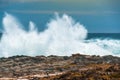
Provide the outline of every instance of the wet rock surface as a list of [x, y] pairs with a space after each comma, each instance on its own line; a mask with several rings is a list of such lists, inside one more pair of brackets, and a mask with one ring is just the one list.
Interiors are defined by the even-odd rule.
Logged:
[[91, 55], [93, 56], [87, 55], [82, 55], [78, 53], [77, 54], [73, 54], [70, 56], [58, 56], [52, 55], [45, 57], [47, 56], [38, 56], [34, 57], [28, 56], [15, 56], [7, 58], [0, 58], [0, 80], [15, 80], [19, 79], [20, 80], [24, 79], [31, 80], [120, 80], [120, 59], [119, 57], [111, 56], [112, 55], [104, 56], [99, 56]]

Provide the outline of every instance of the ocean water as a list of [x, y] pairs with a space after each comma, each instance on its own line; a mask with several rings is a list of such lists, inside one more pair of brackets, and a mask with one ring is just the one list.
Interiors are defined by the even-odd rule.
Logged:
[[31, 21], [29, 21], [29, 29], [27, 32], [24, 28], [24, 27], [15, 16], [10, 14], [6, 13], [4, 17], [3, 18], [3, 22], [2, 20], [4, 30], [3, 31], [0, 42], [0, 57], [6, 57], [18, 55], [27, 55], [31, 56], [42, 55], [48, 56], [46, 55], [58, 55], [63, 56], [68, 55], [68, 56], [74, 53], [77, 53], [89, 55], [102, 55], [100, 56], [109, 55], [120, 56], [120, 34], [118, 33], [89, 33], [85, 26], [84, 26], [79, 22], [75, 22], [74, 19], [66, 14], [64, 14], [61, 16], [59, 16], [56, 12], [55, 17], [56, 18], [52, 18], [48, 23], [46, 23], [47, 28], [43, 31], [38, 31], [37, 27], [41, 27], [43, 26], [38, 26], [36, 27], [35, 23]]
[[97, 39], [95, 38], [103, 39], [107, 39], [105, 38], [112, 39], [116, 39], [120, 40], [120, 33], [88, 33], [87, 39]]

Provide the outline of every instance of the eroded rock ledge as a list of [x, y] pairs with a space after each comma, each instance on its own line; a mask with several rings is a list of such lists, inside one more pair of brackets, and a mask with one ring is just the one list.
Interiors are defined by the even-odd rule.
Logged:
[[98, 56], [92, 55], [94, 56], [86, 55], [82, 55], [78, 53], [77, 54], [73, 54], [70, 56], [57, 56], [53, 55], [49, 56], [38, 56], [34, 57], [28, 56], [15, 56], [7, 58], [0, 58], [0, 80], [20, 80], [24, 79], [31, 80], [120, 80], [120, 57], [110, 56], [112, 55], [104, 56]]

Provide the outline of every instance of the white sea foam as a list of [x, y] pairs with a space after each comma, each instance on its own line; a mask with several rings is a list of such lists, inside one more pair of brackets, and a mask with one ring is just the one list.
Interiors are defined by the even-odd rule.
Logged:
[[28, 55], [32, 56], [41, 55], [70, 55], [74, 53], [88, 54], [91, 55], [115, 55], [119, 56], [120, 52], [120, 41], [118, 40], [106, 39], [102, 40], [98, 39], [85, 40], [85, 39], [87, 36], [87, 31], [85, 27], [79, 23], [77, 23], [69, 16], [65, 14], [62, 16], [61, 17], [57, 14], [56, 14], [54, 19], [50, 19], [52, 20], [46, 25], [48, 26], [47, 29], [42, 32], [38, 32], [37, 28], [33, 22], [31, 20], [29, 23], [29, 31], [24, 30], [24, 26], [20, 23], [19, 22], [15, 17], [11, 15], [6, 13], [4, 19], [3, 17], [3, 22], [4, 32], [1, 39], [0, 44], [0, 57], [5, 56], [3, 57], [7, 57], [17, 55]]

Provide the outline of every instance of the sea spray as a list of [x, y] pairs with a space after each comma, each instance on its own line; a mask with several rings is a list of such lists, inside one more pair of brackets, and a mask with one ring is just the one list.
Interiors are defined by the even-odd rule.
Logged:
[[30, 21], [29, 24], [29, 31], [24, 30], [24, 26], [13, 16], [7, 13], [6, 13], [4, 18], [3, 19], [3, 24], [4, 32], [1, 39], [0, 44], [0, 57], [7, 57], [17, 55], [27, 55], [31, 56], [42, 55], [62, 55], [62, 56], [66, 55], [70, 55], [74, 53], [88, 54], [91, 55], [115, 55], [119, 56], [120, 52], [120, 40], [112, 40], [103, 39], [105, 40], [98, 39], [94, 39], [86, 40], [87, 34], [87, 30], [83, 25], [79, 23], [74, 21], [71, 17], [65, 14], [64, 13], [61, 17], [57, 14], [56, 13], [55, 18], [50, 20], [51, 21], [47, 23], [47, 29], [41, 32], [38, 31], [36, 26], [35, 26], [34, 22]]

